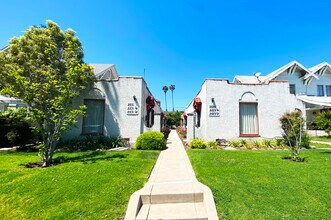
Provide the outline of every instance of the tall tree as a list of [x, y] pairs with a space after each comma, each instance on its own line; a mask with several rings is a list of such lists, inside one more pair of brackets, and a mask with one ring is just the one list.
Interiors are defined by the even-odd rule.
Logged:
[[162, 90], [164, 91], [165, 95], [165, 99], [166, 109], [166, 113], [168, 111], [167, 108], [167, 101], [166, 94], [168, 90], [168, 87], [167, 86], [163, 86]]
[[76, 118], [84, 112], [84, 105], [77, 108], [73, 105], [73, 99], [79, 95], [89, 84], [95, 80], [92, 67], [84, 63], [83, 58], [84, 55], [82, 46], [74, 31], [70, 29], [62, 31], [58, 25], [48, 19], [47, 26], [39, 27], [35, 26], [28, 28], [24, 35], [20, 37], [11, 39], [8, 48], [0, 53], [0, 64], [3, 68], [0, 75], [0, 79], [3, 83], [0, 89], [0, 93], [21, 99], [28, 104], [31, 117], [36, 121], [38, 130], [42, 137], [42, 142], [39, 154], [43, 162], [43, 166], [48, 166], [52, 164], [52, 159], [57, 143], [61, 136], [61, 132], [68, 130], [76, 123]]
[[170, 85], [170, 87], [169, 87], [172, 93], [172, 104], [173, 108], [172, 110], [174, 113], [174, 105], [173, 92], [175, 89], [175, 85]]

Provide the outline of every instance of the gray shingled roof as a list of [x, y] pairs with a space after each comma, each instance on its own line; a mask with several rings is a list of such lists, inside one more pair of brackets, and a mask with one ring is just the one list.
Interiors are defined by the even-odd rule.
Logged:
[[94, 69], [94, 74], [96, 75], [108, 69], [113, 66], [115, 65], [113, 64], [88, 64], [91, 65]]

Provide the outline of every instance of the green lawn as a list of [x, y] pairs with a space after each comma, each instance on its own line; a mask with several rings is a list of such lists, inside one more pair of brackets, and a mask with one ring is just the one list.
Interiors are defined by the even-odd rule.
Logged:
[[120, 219], [124, 216], [130, 195], [137, 190], [143, 187], [144, 182], [146, 182], [159, 153], [158, 151], [125, 151], [123, 152], [107, 152], [57, 153], [55, 158], [62, 163], [55, 166], [47, 168], [26, 168], [22, 165], [31, 162], [37, 162], [38, 158], [35, 153], [0, 153], [0, 219], [116, 219]]
[[330, 148], [331, 150], [331, 144], [323, 144], [311, 142], [311, 144], [309, 145], [314, 146], [317, 148]]
[[216, 203], [218, 214], [221, 219], [329, 219], [331, 211], [331, 151], [327, 150], [308, 150], [302, 151], [301, 156], [306, 158], [306, 162], [292, 162], [287, 160], [283, 160], [282, 157], [291, 155], [289, 151], [254, 151], [246, 150], [236, 151], [214, 150], [189, 150], [188, 153], [198, 179], [203, 183], [209, 186], [213, 192]]
[[330, 142], [331, 144], [331, 136], [319, 136], [313, 137], [312, 135], [311, 139], [317, 141]]

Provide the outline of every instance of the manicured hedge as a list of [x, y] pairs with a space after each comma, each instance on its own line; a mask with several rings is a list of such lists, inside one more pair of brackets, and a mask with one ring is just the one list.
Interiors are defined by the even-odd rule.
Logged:
[[136, 149], [143, 150], [161, 150], [166, 149], [166, 140], [164, 137], [163, 133], [159, 132], [152, 131], [148, 131], [140, 135], [137, 139], [135, 145]]

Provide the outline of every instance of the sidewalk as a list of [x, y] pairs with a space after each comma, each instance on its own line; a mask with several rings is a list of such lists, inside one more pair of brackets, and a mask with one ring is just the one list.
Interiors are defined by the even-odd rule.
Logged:
[[315, 143], [324, 144], [331, 145], [331, 143], [330, 142], [318, 141], [313, 140], [310, 142]]
[[172, 130], [169, 136], [167, 146], [169, 148], [161, 152], [148, 181], [142, 189], [136, 192], [131, 196], [125, 218], [126, 220], [143, 219], [147, 220], [154, 219], [207, 219], [211, 220], [218, 219], [215, 205], [212, 193], [208, 187], [198, 182], [184, 147], [175, 130]]

